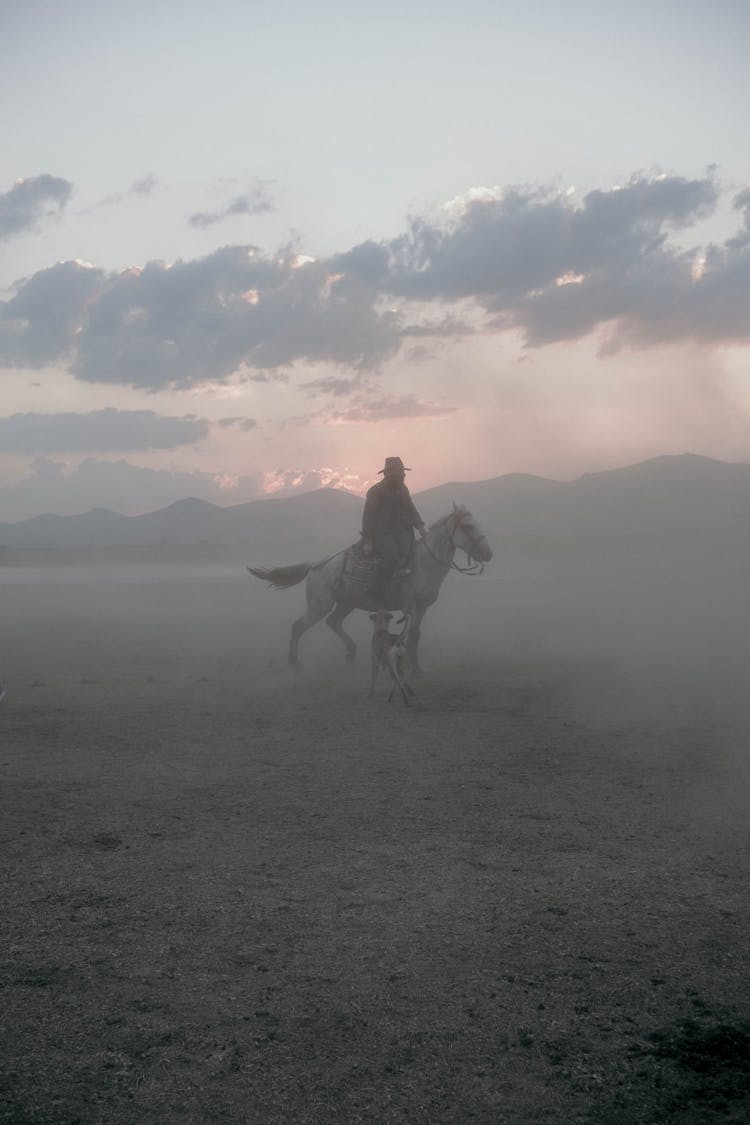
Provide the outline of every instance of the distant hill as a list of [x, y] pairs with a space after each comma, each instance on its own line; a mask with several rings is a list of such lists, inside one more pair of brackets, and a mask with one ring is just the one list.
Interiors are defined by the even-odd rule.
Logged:
[[613, 542], [645, 545], [650, 542], [675, 546], [700, 543], [707, 547], [712, 541], [750, 541], [750, 464], [730, 464], [690, 454], [659, 457], [624, 468], [588, 474], [568, 484], [530, 476], [510, 475], [482, 482], [445, 484], [420, 494], [417, 501], [425, 518], [432, 518], [448, 509], [453, 500], [469, 505], [485, 527], [505, 538]]
[[[469, 506], [493, 540], [506, 546], [550, 543], [634, 545], [707, 546], [750, 541], [750, 464], [730, 464], [688, 454], [660, 457], [625, 468], [585, 475], [569, 484], [515, 473], [479, 482], [450, 482], [414, 495], [418, 507], [427, 523], [450, 511], [454, 501]], [[346, 545], [359, 535], [362, 498], [337, 489], [323, 489], [289, 497], [270, 498], [224, 508], [192, 497], [144, 515], [129, 517], [99, 508], [77, 516], [42, 515], [23, 522], [0, 524], [0, 548], [62, 548], [187, 546], [201, 544], [297, 545], [326, 543]]]
[[340, 490], [323, 489], [291, 497], [265, 499], [225, 508], [194, 498], [178, 501], [165, 508], [137, 516], [125, 516], [103, 509], [95, 509], [77, 516], [42, 515], [23, 522], [0, 524], [0, 546], [19, 548], [69, 548], [249, 543], [266, 541], [283, 543], [302, 541], [308, 538], [315, 540], [340, 539], [345, 542], [357, 539], [362, 502], [358, 497]]

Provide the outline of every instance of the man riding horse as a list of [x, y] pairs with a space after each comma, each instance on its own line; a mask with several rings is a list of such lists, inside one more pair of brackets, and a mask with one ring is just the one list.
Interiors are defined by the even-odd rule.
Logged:
[[[369, 490], [364, 511], [363, 540], [316, 563], [308, 562], [269, 568], [247, 567], [250, 572], [276, 589], [290, 589], [305, 580], [306, 612], [292, 623], [288, 658], [290, 666], [299, 668], [298, 645], [302, 635], [322, 619], [344, 642], [349, 660], [355, 658], [356, 642], [344, 629], [342, 624], [353, 610], [402, 609], [412, 615], [408, 644], [410, 665], [418, 670], [418, 650], [422, 619], [439, 594], [443, 581], [452, 569], [465, 573], [477, 573], [494, 555], [483, 531], [468, 508], [453, 504], [453, 509], [426, 529], [405, 484], [406, 469], [400, 458], [390, 457], [381, 472], [384, 479]], [[469, 566], [459, 568], [453, 560], [457, 549], [466, 552]], [[381, 571], [391, 568], [384, 582], [368, 573], [373, 569]], [[414, 528], [422, 535], [422, 543], [415, 547]], [[370, 556], [366, 567], [362, 567], [364, 551]], [[390, 582], [395, 570], [395, 582]]]
[[368, 489], [363, 515], [362, 532], [363, 537], [362, 552], [368, 558], [374, 554], [382, 563], [381, 581], [385, 586], [391, 579], [405, 577], [411, 574], [414, 548], [414, 528], [423, 539], [427, 531], [424, 523], [413, 502], [405, 480], [405, 471], [410, 471], [403, 463], [400, 457], [387, 457], [381, 473], [384, 479]]

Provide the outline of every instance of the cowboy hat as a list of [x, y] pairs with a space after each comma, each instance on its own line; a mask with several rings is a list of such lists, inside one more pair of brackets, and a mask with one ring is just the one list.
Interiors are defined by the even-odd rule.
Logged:
[[406, 471], [412, 471], [404, 465], [400, 457], [386, 457], [384, 468], [378, 472], [384, 476], [399, 475]]

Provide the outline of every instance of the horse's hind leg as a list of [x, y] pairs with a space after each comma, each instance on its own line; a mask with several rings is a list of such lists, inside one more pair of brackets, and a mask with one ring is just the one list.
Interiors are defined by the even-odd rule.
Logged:
[[346, 647], [346, 657], [348, 661], [353, 662], [356, 656], [356, 644], [352, 637], [343, 629], [343, 622], [347, 616], [351, 613], [351, 607], [338, 603], [326, 619], [326, 623], [342, 640]]
[[292, 624], [288, 657], [289, 664], [296, 669], [301, 668], [298, 653], [299, 640], [306, 631], [325, 617], [335, 605], [336, 572], [331, 573], [331, 565], [327, 564], [312, 568], [308, 576], [306, 587], [307, 612]]
[[305, 614], [296, 620], [292, 624], [288, 657], [288, 664], [299, 671], [303, 667], [298, 656], [298, 646], [301, 636], [310, 628], [323, 618], [327, 610], [327, 606], [321, 608], [318, 606], [309, 608]]

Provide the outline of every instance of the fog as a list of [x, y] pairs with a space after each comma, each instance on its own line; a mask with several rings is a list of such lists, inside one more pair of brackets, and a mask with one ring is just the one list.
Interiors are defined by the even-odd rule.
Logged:
[[[551, 750], [576, 730], [612, 757], [613, 780], [624, 748], [641, 763], [628, 765], [635, 786], [642, 771], [670, 806], [684, 805], [688, 819], [720, 834], [743, 823], [750, 790], [750, 711], [750, 633], [743, 571], [730, 559], [629, 556], [592, 556], [590, 552], [501, 549], [480, 577], [450, 573], [423, 623], [421, 655], [425, 676], [417, 681], [411, 726], [399, 731], [406, 754], [423, 717], [462, 716], [460, 742], [445, 751], [461, 758], [488, 725], [498, 740], [498, 783], [502, 783], [505, 758], [528, 738], [532, 755], [536, 728], [541, 724]], [[347, 664], [340, 640], [321, 622], [300, 639], [303, 673], [292, 672], [285, 663], [291, 623], [305, 608], [304, 583], [288, 591], [273, 591], [236, 562], [196, 564], [171, 551], [169, 563], [149, 562], [0, 568], [5, 643], [1, 675], [7, 694], [2, 709], [31, 708], [76, 714], [93, 757], [97, 756], [108, 707], [125, 715], [136, 739], [147, 739], [150, 709], [161, 705], [169, 715], [203, 707], [213, 714], [212, 743], [205, 746], [207, 778], [214, 746], [244, 736], [255, 712], [269, 703], [278, 710], [282, 745], [290, 712], [304, 697], [333, 735], [348, 728], [354, 740], [367, 733], [373, 718], [368, 698], [370, 625], [366, 613], [355, 610], [344, 625], [358, 644], [357, 661]], [[378, 721], [397, 721], [382, 684], [376, 702]], [[524, 715], [524, 732], [512, 734], [513, 718]], [[176, 718], [175, 744], [185, 736]], [[273, 544], [264, 544], [263, 557], [273, 557]]]
[[[743, 560], [694, 553], [691, 557], [593, 556], [588, 552], [525, 550], [500, 545], [481, 577], [450, 573], [424, 621], [421, 652], [428, 692], [431, 672], [463, 674], [472, 667], [484, 675], [495, 669], [500, 678], [509, 671], [543, 669], [546, 675], [572, 674], [581, 688], [589, 679], [611, 708], [651, 708], [676, 718], [702, 705], [745, 727], [745, 692], [750, 682], [750, 635]], [[26, 689], [31, 682], [70, 684], [86, 679], [106, 680], [112, 689], [125, 691], [157, 674], [185, 684], [222, 678], [242, 691], [260, 690], [271, 675], [292, 690], [297, 677], [285, 668], [290, 623], [305, 610], [304, 583], [288, 591], [274, 591], [248, 574], [239, 562], [196, 563], [188, 552], [183, 562], [173, 548], [167, 564], [153, 551], [151, 561], [0, 567], [4, 644], [2, 676], [10, 690]], [[366, 613], [354, 611], [345, 626], [359, 645], [359, 658], [353, 669], [346, 665], [342, 644], [321, 622], [302, 637], [300, 648], [305, 676], [338, 682], [354, 693], [366, 687], [370, 628]], [[273, 557], [273, 545], [265, 543], [262, 557]]]
[[725, 1097], [746, 1098], [747, 973], [740, 950], [747, 934], [748, 625], [742, 568], [729, 556], [555, 550], [496, 540], [494, 559], [478, 577], [450, 573], [425, 621], [414, 705], [388, 704], [384, 682], [369, 699], [369, 621], [361, 611], [346, 621], [360, 652], [347, 664], [340, 640], [321, 623], [301, 638], [302, 673], [285, 666], [290, 624], [304, 609], [304, 586], [273, 592], [235, 560], [196, 563], [193, 554], [143, 552], [141, 561], [0, 567], [5, 699], [0, 705], [6, 904], [1, 930], [11, 967], [4, 995], [14, 1121], [25, 1104], [71, 1105], [82, 1121], [97, 1098], [96, 1120], [156, 1122], [189, 1119], [227, 1118], [308, 1121], [311, 1097], [322, 1121], [423, 1119], [478, 1120], [699, 1121], [662, 1113], [663, 1105], [690, 1104], [701, 1075], [653, 1057], [652, 1036], [680, 1043], [686, 1021], [710, 1045], [734, 1026], [737, 1061], [706, 1077], [699, 1122], [724, 1120]]
[[[552, 740], [570, 721], [598, 734], [603, 746], [630, 741], [648, 755], [657, 771], [662, 744], [693, 747], [677, 786], [683, 795], [701, 779], [695, 814], [718, 819], [750, 794], [747, 748], [750, 731], [750, 625], [742, 560], [705, 551], [657, 556], [645, 550], [621, 557], [615, 552], [543, 548], [500, 543], [481, 577], [449, 573], [436, 604], [424, 616], [420, 655], [425, 674], [417, 683], [412, 723], [446, 706], [464, 713], [466, 740], [471, 741], [473, 725], [489, 713], [501, 740], [511, 699], [520, 694], [530, 727], [540, 718], [552, 723]], [[143, 699], [215, 708], [215, 739], [234, 736], [230, 722], [223, 730], [222, 707], [250, 716], [263, 699], [276, 696], [280, 712], [316, 683], [315, 705], [334, 730], [343, 706], [367, 729], [370, 625], [366, 613], [355, 610], [344, 625], [358, 644], [358, 660], [347, 664], [341, 642], [321, 621], [300, 639], [301, 674], [289, 670], [286, 661], [291, 622], [305, 610], [304, 584], [278, 592], [248, 574], [239, 561], [198, 563], [173, 548], [166, 563], [157, 551], [143, 553], [142, 561], [0, 567], [4, 644], [2, 678], [7, 694], [3, 709], [37, 704], [79, 711], [85, 728], [87, 707], [130, 707], [136, 723]], [[266, 561], [275, 556], [272, 542], [257, 550]], [[298, 561], [279, 554], [278, 563]]]

